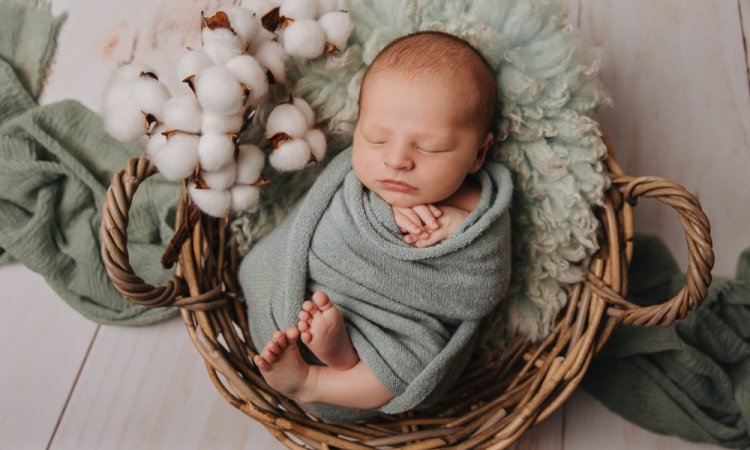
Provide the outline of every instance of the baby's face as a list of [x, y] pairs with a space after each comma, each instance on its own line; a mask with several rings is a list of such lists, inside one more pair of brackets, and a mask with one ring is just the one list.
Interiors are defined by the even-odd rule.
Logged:
[[434, 76], [407, 77], [395, 70], [385, 70], [367, 78], [360, 104], [360, 115], [354, 133], [352, 162], [355, 173], [363, 184], [393, 206], [409, 207], [421, 204], [434, 203], [447, 199], [461, 186], [467, 174], [479, 170], [484, 159], [486, 149], [492, 141], [492, 134], [483, 132], [472, 109], [477, 102], [466, 98], [479, 93], [470, 91], [468, 86], [451, 86], [444, 77]]

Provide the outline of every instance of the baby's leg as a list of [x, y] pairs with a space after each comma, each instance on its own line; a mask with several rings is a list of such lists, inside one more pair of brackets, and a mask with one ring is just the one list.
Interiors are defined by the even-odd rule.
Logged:
[[305, 301], [302, 306], [302, 310], [299, 314], [299, 320], [298, 327], [301, 332], [302, 340], [321, 362], [332, 368], [342, 370], [352, 368], [359, 360], [346, 329], [341, 311], [332, 303], [326, 294], [321, 291], [316, 291], [312, 297], [312, 301]]

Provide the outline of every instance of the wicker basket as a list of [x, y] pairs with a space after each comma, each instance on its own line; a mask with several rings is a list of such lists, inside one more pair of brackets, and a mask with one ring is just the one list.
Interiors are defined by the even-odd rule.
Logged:
[[[648, 326], [668, 325], [699, 305], [707, 293], [714, 261], [709, 223], [696, 198], [678, 184], [656, 177], [632, 177], [623, 175], [609, 147], [604, 161], [612, 181], [604, 206], [596, 211], [604, 233], [599, 252], [591, 259], [587, 280], [571, 286], [567, 305], [557, 318], [553, 330], [543, 342], [533, 345], [519, 339], [498, 354], [480, 347], [452, 391], [438, 404], [426, 410], [393, 416], [382, 416], [365, 424], [344, 426], [322, 423], [267, 385], [252, 361], [255, 354], [248, 331], [246, 308], [237, 283], [238, 254], [235, 246], [229, 245], [228, 221], [204, 216], [190, 203], [184, 189], [178, 205], [176, 232], [161, 261], [167, 267], [178, 261], [174, 276], [164, 286], [154, 287], [135, 274], [129, 263], [127, 245], [128, 212], [138, 185], [157, 171], [145, 156], [128, 161], [126, 168], [114, 176], [105, 201], [101, 231], [103, 260], [116, 289], [130, 302], [151, 307], [178, 306], [190, 337], [206, 363], [211, 380], [227, 401], [264, 426], [289, 449], [347, 449], [396, 448], [407, 449], [503, 449], [517, 440], [528, 428], [550, 416], [577, 388], [594, 354], [600, 350], [617, 324]], [[632, 254], [632, 207], [640, 196], [659, 199], [677, 210], [684, 228], [690, 255], [686, 284], [675, 297], [657, 306], [640, 307], [623, 299], [627, 290], [627, 270]]]

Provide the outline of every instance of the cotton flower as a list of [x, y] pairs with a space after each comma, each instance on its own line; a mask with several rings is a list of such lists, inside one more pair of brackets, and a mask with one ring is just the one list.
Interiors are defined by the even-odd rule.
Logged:
[[260, 26], [259, 18], [256, 19], [251, 11], [239, 6], [229, 5], [221, 8], [221, 10], [227, 14], [231, 28], [239, 39], [242, 48], [246, 48], [251, 41], [255, 36]]
[[268, 117], [266, 124], [266, 137], [269, 138], [279, 133], [284, 133], [294, 138], [301, 138], [309, 128], [308, 124], [308, 120], [303, 112], [298, 107], [293, 104], [288, 103], [284, 103], [275, 107]]
[[142, 63], [132, 62], [131, 63], [120, 66], [115, 73], [113, 81], [117, 82], [119, 81], [134, 80], [145, 74], [156, 74], [155, 70], [150, 66]]
[[214, 64], [210, 57], [200, 50], [188, 48], [176, 65], [175, 71], [177, 79], [181, 82], [192, 76], [194, 76], [203, 70], [214, 65]]
[[201, 130], [202, 116], [202, 112], [197, 100], [194, 95], [184, 95], [170, 98], [164, 106], [164, 123], [169, 130], [179, 130], [190, 133], [199, 133]]
[[274, 33], [268, 30], [263, 27], [261, 27], [258, 31], [255, 36], [250, 42], [247, 48], [247, 53], [251, 54], [256, 57], [258, 50], [261, 46], [267, 42], [273, 41], [277, 37]]
[[206, 69], [196, 76], [195, 84], [195, 91], [199, 102], [203, 109], [212, 113], [223, 115], [238, 114], [242, 108], [244, 100], [244, 91], [241, 85], [234, 75], [225, 67], [220, 66], [215, 66]]
[[250, 211], [256, 209], [259, 202], [260, 192], [260, 188], [255, 186], [235, 185], [230, 189], [231, 195], [231, 210], [236, 211]]
[[201, 129], [204, 134], [226, 134], [239, 133], [243, 123], [243, 118], [241, 114], [224, 115], [207, 112], [204, 112], [202, 119]]
[[257, 19], [261, 18], [272, 9], [278, 5], [274, 5], [267, 0], [243, 0], [240, 6], [250, 11], [250, 12], [254, 14]]
[[312, 128], [315, 124], [314, 113], [312, 109], [308, 103], [303, 99], [298, 97], [294, 97], [292, 103], [296, 107], [302, 112], [305, 118], [308, 128]]
[[333, 11], [322, 16], [319, 20], [320, 25], [324, 32], [327, 41], [335, 46], [336, 50], [344, 50], [346, 47], [347, 41], [353, 29], [353, 24], [350, 16], [347, 12], [341, 11]]
[[165, 125], [158, 125], [150, 135], [148, 139], [146, 150], [148, 157], [153, 161], [156, 153], [167, 143], [167, 138], [163, 133], [168, 130]]
[[316, 162], [322, 161], [325, 157], [326, 152], [327, 148], [325, 136], [323, 132], [317, 129], [309, 129], [304, 136], [304, 139], [308, 144], [312, 154]]
[[217, 190], [222, 190], [230, 188], [231, 186], [235, 184], [237, 169], [236, 164], [231, 160], [227, 164], [214, 171], [201, 170], [200, 174], [201, 177], [209, 188]]
[[256, 60], [264, 67], [270, 71], [275, 82], [280, 83], [284, 83], [286, 80], [286, 64], [288, 56], [282, 45], [277, 42], [269, 40], [263, 43], [254, 53]]
[[190, 134], [177, 132], [170, 135], [162, 146], [157, 151], [153, 152], [153, 156], [152, 160], [157, 167], [160, 173], [169, 181], [180, 181], [190, 176], [193, 172], [198, 161], [198, 136]]
[[134, 100], [138, 107], [143, 113], [150, 114], [161, 120], [163, 117], [163, 108], [165, 104], [170, 97], [170, 93], [164, 85], [156, 79], [149, 76], [141, 76], [131, 82], [132, 89]]
[[265, 155], [259, 147], [251, 144], [244, 144], [239, 146], [237, 162], [237, 168], [236, 183], [241, 184], [252, 184], [259, 180], [263, 168], [265, 163]]
[[114, 106], [105, 111], [104, 120], [105, 130], [116, 139], [123, 142], [133, 142], [143, 135], [147, 130], [149, 125], [144, 114], [139, 109], [137, 104], [133, 101], [129, 100], [118, 106]]
[[283, 36], [283, 45], [285, 50], [289, 55], [306, 59], [311, 59], [322, 55], [325, 49], [326, 37], [322, 28], [316, 20], [308, 19], [294, 20], [294, 22], [284, 29]]
[[311, 158], [311, 153], [309, 145], [302, 139], [293, 139], [283, 143], [270, 154], [269, 161], [272, 167], [281, 172], [299, 170], [305, 167]]
[[227, 69], [234, 74], [238, 81], [250, 90], [248, 100], [249, 104], [254, 105], [258, 104], [268, 91], [268, 80], [264, 69], [254, 57], [244, 54], [233, 59], [226, 63]]
[[198, 152], [201, 168], [210, 171], [214, 171], [219, 169], [233, 159], [235, 148], [234, 140], [228, 135], [224, 134], [203, 134], [200, 139], [198, 147]]
[[243, 53], [242, 49], [231, 47], [221, 43], [212, 42], [204, 45], [202, 50], [211, 60], [216, 65], [224, 65], [230, 60], [242, 54]]
[[283, 0], [280, 6], [279, 15], [282, 17], [294, 20], [309, 19], [315, 19], [317, 16], [317, 2], [314, 0]]
[[202, 45], [204, 46], [211, 44], [217, 44], [240, 51], [244, 48], [244, 47], [239, 36], [231, 30], [226, 28], [214, 28], [206, 27], [201, 30]]
[[224, 217], [230, 208], [231, 202], [231, 194], [229, 190], [200, 189], [193, 181], [188, 184], [188, 191], [191, 198], [198, 208], [205, 213], [214, 217]]

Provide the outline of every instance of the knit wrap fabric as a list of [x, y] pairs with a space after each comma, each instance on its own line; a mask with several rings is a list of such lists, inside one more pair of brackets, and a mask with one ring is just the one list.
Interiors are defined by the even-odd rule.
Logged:
[[490, 163], [473, 175], [483, 188], [478, 205], [447, 239], [427, 248], [418, 248], [405, 243], [392, 215], [391, 208], [381, 197], [365, 188], [352, 171], [350, 148], [334, 159], [286, 220], [273, 232], [257, 244], [243, 261], [240, 270], [240, 280], [248, 304], [250, 329], [256, 347], [262, 347], [276, 330], [296, 325], [303, 301], [317, 290], [324, 291], [341, 310], [353, 344], [360, 358], [396, 397], [376, 411], [357, 410], [322, 404], [307, 405], [319, 418], [332, 422], [344, 422], [366, 418], [380, 411], [393, 414], [434, 403], [454, 381], [466, 364], [477, 337], [480, 322], [504, 297], [510, 278], [510, 204], [512, 183], [509, 171], [502, 164]]

